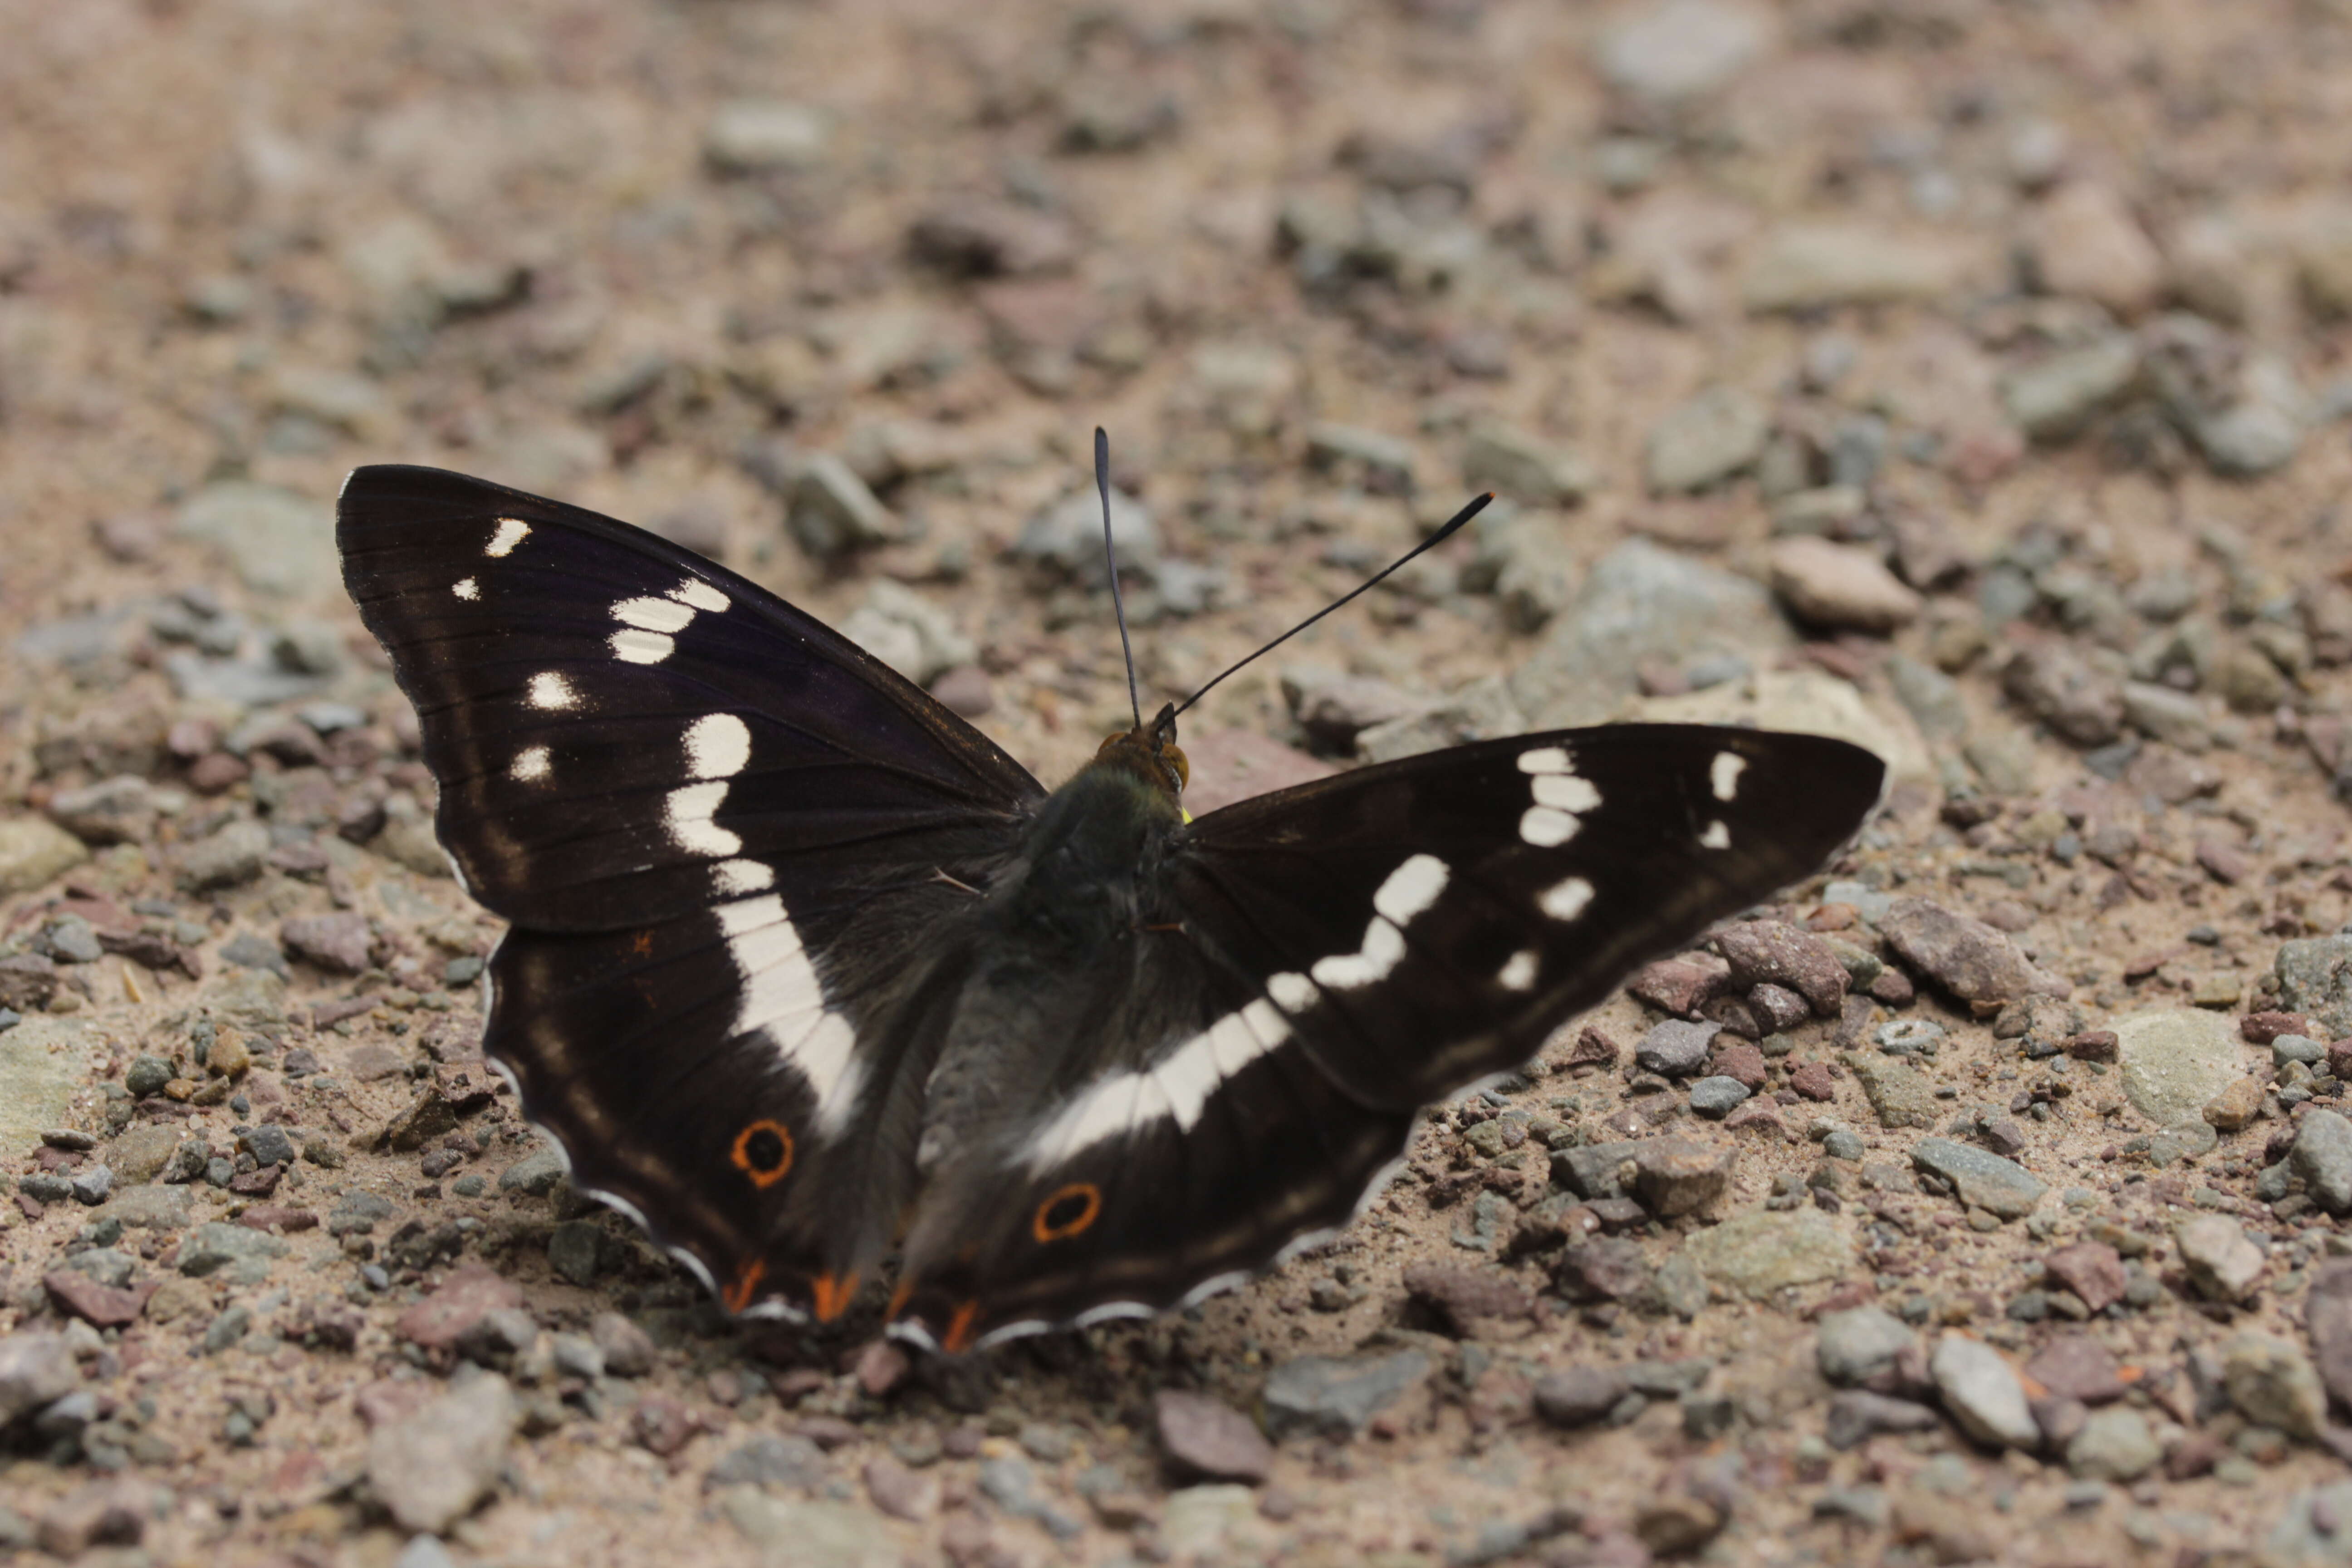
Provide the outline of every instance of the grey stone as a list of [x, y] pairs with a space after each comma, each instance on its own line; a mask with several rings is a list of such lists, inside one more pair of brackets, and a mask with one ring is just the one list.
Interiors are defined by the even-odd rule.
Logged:
[[866, 602], [842, 621], [839, 631], [915, 682], [925, 685], [948, 669], [972, 665], [979, 658], [978, 647], [957, 628], [949, 612], [915, 590], [884, 577], [870, 584]]
[[[725, 1454], [706, 1474], [703, 1484], [706, 1491], [743, 1485], [811, 1491], [822, 1487], [827, 1477], [823, 1453], [810, 1438], [795, 1434], [783, 1435], [763, 1434]], [[593, 1345], [582, 1341], [580, 1348], [593, 1352]], [[594, 1359], [601, 1373], [602, 1356]]]
[[1643, 1141], [1622, 1141], [1578, 1146], [1552, 1152], [1553, 1177], [1579, 1196], [1591, 1200], [1626, 1196], [1631, 1184], [1638, 1178], [1638, 1157], [1643, 1147]]
[[1635, 1191], [1643, 1206], [1655, 1217], [1670, 1219], [1706, 1210], [1717, 1203], [1728, 1188], [1736, 1159], [1735, 1150], [1673, 1136], [1637, 1141], [1633, 1146]]
[[2196, 1119], [2178, 1122], [2151, 1135], [2148, 1147], [2148, 1157], [2151, 1164], [2159, 1169], [2211, 1152], [2219, 1144], [2218, 1130], [2200, 1115]]
[[113, 1187], [113, 1172], [104, 1164], [76, 1171], [69, 1180], [74, 1199], [86, 1205], [95, 1207], [104, 1203]]
[[283, 489], [243, 480], [221, 480], [203, 487], [183, 505], [176, 527], [182, 536], [217, 545], [248, 589], [300, 599], [340, 592], [341, 579], [333, 542], [334, 521], [331, 506]]
[[1762, 405], [1741, 390], [1721, 385], [1709, 388], [1668, 413], [1651, 432], [1645, 450], [1645, 473], [1653, 492], [1670, 494], [1705, 489], [1750, 468], [1761, 455], [1770, 429]]
[[1961, 1202], [1972, 1208], [1981, 1208], [2005, 1218], [2020, 1217], [2032, 1212], [2048, 1188], [2017, 1163], [1984, 1149], [1937, 1137], [1922, 1140], [1914, 1149], [1911, 1160], [1918, 1169], [1935, 1173], [1955, 1185]]
[[51, 797], [47, 808], [50, 816], [79, 840], [91, 844], [138, 842], [149, 837], [165, 805], [183, 806], [186, 798], [175, 791], [158, 791], [147, 780], [133, 773], [110, 777], [83, 787], [60, 791]]
[[286, 1243], [263, 1232], [231, 1224], [211, 1223], [197, 1226], [182, 1244], [176, 1267], [183, 1275], [200, 1279], [228, 1268], [231, 1278], [244, 1283], [257, 1283], [267, 1278], [270, 1261], [286, 1255]]
[[1182, 1390], [1163, 1389], [1154, 1396], [1155, 1423], [1161, 1446], [1171, 1461], [1186, 1474], [1262, 1484], [1270, 1473], [1274, 1451], [1249, 1416], [1207, 1395]]
[[531, 1196], [545, 1196], [565, 1179], [566, 1164], [562, 1152], [551, 1144], [541, 1144], [501, 1173], [498, 1181], [499, 1191]]
[[1172, 1562], [1208, 1563], [1234, 1560], [1225, 1549], [1233, 1537], [1249, 1529], [1257, 1520], [1257, 1500], [1248, 1487], [1236, 1484], [1202, 1484], [1171, 1490], [1162, 1510], [1158, 1541]]
[[73, 1098], [88, 1074], [95, 1044], [89, 1027], [79, 1020], [38, 1016], [26, 1018], [0, 1033], [0, 1150], [13, 1155], [37, 1143], [44, 1130], [68, 1124], [73, 1118]]
[[1631, 1386], [1624, 1369], [1581, 1364], [1547, 1374], [1536, 1382], [1531, 1394], [1538, 1415], [1556, 1426], [1570, 1429], [1600, 1423], [1623, 1400]]
[[2279, 1007], [2308, 1015], [2326, 1026], [2331, 1039], [2352, 1036], [2352, 935], [2338, 934], [2283, 942], [2274, 960], [2274, 971], [2279, 985]]
[[43, 817], [28, 816], [0, 821], [0, 895], [11, 895], [36, 889], [89, 858], [89, 850], [80, 839]]
[[1591, 467], [1566, 448], [1513, 427], [1481, 424], [1472, 428], [1465, 443], [1463, 463], [1464, 484], [1474, 491], [1490, 489], [1502, 497], [1541, 506], [1564, 506], [1577, 503], [1595, 484]]
[[2213, 732], [2199, 698], [2168, 687], [2128, 680], [2122, 687], [2125, 721], [2150, 738], [2199, 753], [2210, 747]]
[[1838, 305], [1933, 299], [1942, 296], [1957, 279], [1966, 261], [1965, 254], [1948, 243], [1916, 240], [1857, 223], [1807, 223], [1784, 225], [1757, 246], [1742, 285], [1743, 302], [1751, 312], [1803, 311]]
[[2161, 1127], [2202, 1120], [2202, 1109], [2242, 1073], [2242, 1049], [2233, 1018], [2210, 1010], [2158, 1007], [2110, 1021], [2106, 1026], [2116, 1034], [2125, 1094], [2142, 1114]]
[[1726, 87], [1765, 49], [1770, 34], [1759, 11], [1717, 0], [1654, 0], [1617, 20], [1598, 40], [1596, 63], [1611, 86], [1639, 98], [1674, 103], [1703, 96]]
[[1712, 1286], [1760, 1300], [1785, 1288], [1845, 1278], [1856, 1265], [1854, 1247], [1841, 1226], [1814, 1208], [1785, 1212], [1750, 1211], [1692, 1235], [1685, 1247]]
[[1481, 515], [1472, 526], [1476, 543], [1473, 557], [1461, 570], [1457, 582], [1463, 592], [1496, 595], [1511, 630], [1531, 633], [1539, 630], [1576, 601], [1573, 573], [1577, 559], [1561, 519], [1550, 511], [1517, 511], [1496, 507]]
[[1509, 678], [1510, 696], [1533, 728], [1548, 729], [1605, 721], [1637, 689], [1639, 668], [1652, 660], [1679, 667], [1711, 655], [1738, 655], [1762, 663], [1795, 643], [1794, 633], [1778, 612], [1768, 589], [1759, 583], [1637, 539], [1617, 546], [1593, 565], [1574, 599], [1552, 622], [1537, 651]]
[[1268, 1435], [1276, 1441], [1305, 1434], [1340, 1442], [1354, 1437], [1372, 1417], [1423, 1382], [1431, 1373], [1429, 1360], [1418, 1351], [1402, 1351], [1383, 1356], [1354, 1358], [1312, 1356], [1293, 1359], [1276, 1367], [1267, 1380], [1263, 1397], [1264, 1420]]
[[2306, 1112], [2299, 1124], [2288, 1162], [2294, 1173], [2302, 1177], [2315, 1202], [2332, 1214], [2340, 1215], [2352, 1211], [2352, 1123], [2335, 1111], [2316, 1110]]
[[1324, 467], [1356, 466], [1365, 470], [1368, 476], [1408, 491], [1413, 488], [1418, 458], [1411, 443], [1383, 432], [1354, 426], [1326, 422], [1310, 426], [1306, 433], [1310, 459]]
[[2137, 382], [2142, 363], [2138, 342], [2129, 334], [2117, 333], [2079, 347], [2063, 350], [2006, 374], [2000, 382], [2000, 395], [2010, 418], [2033, 439], [2060, 442], [2080, 433], [2097, 415], [2119, 402]]
[[261, 823], [241, 819], [225, 825], [215, 832], [188, 847], [180, 857], [179, 884], [189, 892], [204, 892], [240, 885], [259, 878], [271, 846], [268, 831]]
[[[1931, 741], [1950, 742], [1966, 734], [1969, 724], [1957, 681], [1938, 669], [1899, 652], [1890, 656], [1885, 666], [1889, 684], [1925, 737]], [[1878, 900], [1881, 913], [1891, 900], [1880, 893]]]
[[1842, 1387], [1860, 1384], [1894, 1364], [1895, 1358], [1916, 1343], [1916, 1333], [1898, 1318], [1875, 1306], [1864, 1306], [1822, 1315], [1817, 1326], [1817, 1361], [1824, 1379]]
[[87, 920], [78, 915], [68, 914], [55, 918], [44, 923], [34, 938], [34, 950], [61, 964], [76, 964], [94, 963], [103, 956], [104, 950], [98, 942], [95, 930]]
[[222, 705], [241, 710], [265, 707], [314, 694], [324, 685], [319, 677], [282, 668], [275, 664], [239, 658], [205, 658], [187, 649], [168, 654], [163, 666], [178, 696], [185, 702]]
[[[1072, 493], [1028, 518], [1013, 545], [1012, 553], [1020, 558], [1050, 563], [1070, 575], [1107, 587], [1103, 575], [1102, 515], [1097, 493], [1090, 487]], [[1132, 568], [1149, 576], [1160, 559], [1160, 542], [1151, 510], [1117, 488], [1111, 489], [1110, 521], [1118, 561], [1123, 573]]]
[[240, 1137], [239, 1142], [259, 1166], [290, 1164], [296, 1157], [296, 1151], [291, 1138], [281, 1125], [272, 1122], [255, 1126]]
[[2264, 1271], [2265, 1258], [2233, 1218], [2217, 1213], [2187, 1217], [2175, 1227], [2175, 1240], [2192, 1285], [2210, 1299], [2229, 1303], [2244, 1300], [2253, 1292]]
[[787, 525], [804, 552], [819, 561], [831, 561], [856, 550], [895, 542], [904, 533], [900, 523], [841, 458], [828, 452], [803, 457], [787, 510]]
[[1495, 739], [1525, 732], [1529, 727], [1512, 700], [1507, 681], [1490, 675], [1474, 679], [1445, 698], [1423, 707], [1420, 711], [1365, 729], [1356, 737], [1356, 753], [1367, 762], [1386, 762], [1481, 740]]
[[[133, 1186], [153, 1181], [167, 1164], [181, 1141], [181, 1130], [166, 1124], [144, 1123], [129, 1128], [107, 1147], [107, 1162], [125, 1186]], [[159, 1083], [146, 1092], [160, 1090]]]
[[397, 1211], [394, 1205], [379, 1194], [354, 1186], [341, 1195], [330, 1211], [324, 1226], [331, 1236], [372, 1235], [380, 1221], [392, 1217]]
[[551, 1235], [546, 1249], [550, 1266], [561, 1278], [584, 1288], [593, 1284], [601, 1270], [604, 1247], [604, 1232], [593, 1220], [574, 1220], [557, 1225]]
[[1696, 1073], [1705, 1066], [1712, 1042], [1720, 1030], [1716, 1024], [1669, 1019], [1651, 1027], [1635, 1047], [1635, 1059], [1642, 1068], [1668, 1077], [1682, 1078]]
[[378, 1427], [369, 1439], [366, 1463], [368, 1480], [379, 1501], [404, 1529], [441, 1534], [475, 1508], [496, 1486], [518, 1418], [516, 1403], [505, 1378], [485, 1373], [441, 1395], [410, 1415]]
[[1939, 1342], [1930, 1360], [1930, 1371], [1947, 1410], [1971, 1436], [1987, 1444], [2031, 1451], [2040, 1445], [2041, 1432], [2032, 1414], [2023, 1384], [2000, 1352], [1976, 1339], [1948, 1331]]
[[0, 1428], [21, 1416], [66, 1396], [79, 1386], [79, 1375], [70, 1342], [63, 1333], [21, 1331], [0, 1338]]
[[282, 922], [279, 936], [288, 953], [334, 974], [357, 975], [370, 968], [373, 935], [366, 915], [348, 910], [326, 914], [289, 918]]
[[2251, 1330], [2233, 1337], [2222, 1349], [2222, 1384], [2231, 1405], [2251, 1422], [2276, 1428], [2298, 1439], [2316, 1440], [2326, 1424], [2327, 1399], [2320, 1376], [2307, 1357], [2291, 1341]]
[[1940, 1107], [1934, 1095], [1934, 1085], [1918, 1070], [1895, 1059], [1877, 1054], [1848, 1053], [1843, 1061], [1861, 1084], [1868, 1100], [1881, 1125], [1887, 1128], [1925, 1128], [1936, 1125]]
[[1824, 1436], [1831, 1447], [1841, 1451], [1850, 1450], [1881, 1432], [1906, 1433], [1933, 1430], [1942, 1424], [1935, 1409], [1911, 1400], [1891, 1397], [1863, 1389], [1845, 1389], [1832, 1397], [1826, 1413]]
[[718, 1496], [719, 1510], [764, 1562], [783, 1568], [862, 1568], [898, 1563], [906, 1553], [897, 1537], [875, 1512], [844, 1502], [775, 1499], [751, 1487], [732, 1487]]
[[714, 169], [726, 174], [750, 174], [805, 168], [821, 161], [831, 134], [830, 117], [815, 107], [793, 101], [768, 99], [739, 99], [719, 104], [703, 128], [702, 156]]
[[2076, 1478], [2129, 1484], [2156, 1467], [2162, 1459], [2162, 1452], [2145, 1418], [2136, 1410], [2126, 1406], [2113, 1406], [2093, 1412], [2065, 1447], [2065, 1456], [2070, 1470]]
[[1721, 1120], [1750, 1098], [1750, 1090], [1736, 1079], [1718, 1075], [1700, 1079], [1690, 1086], [1689, 1105], [1695, 1114], [1712, 1120]]
[[2273, 1066], [2284, 1066], [2290, 1062], [2300, 1062], [2315, 1067], [2327, 1057], [2326, 1046], [2301, 1035], [2285, 1034], [2275, 1037], [2272, 1042]]
[[193, 1195], [185, 1185], [141, 1184], [121, 1188], [100, 1212], [99, 1220], [115, 1219], [127, 1227], [172, 1230], [184, 1227], [193, 1216]]
[[2352, 1563], [2352, 1531], [2344, 1529], [2344, 1521], [2352, 1520], [2352, 1479], [2318, 1486], [2294, 1495], [2276, 1519], [2258, 1560], [2266, 1568], [2346, 1568]]

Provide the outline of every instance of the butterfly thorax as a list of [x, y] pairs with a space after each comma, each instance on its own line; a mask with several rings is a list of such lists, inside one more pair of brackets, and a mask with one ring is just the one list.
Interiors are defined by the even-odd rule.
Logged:
[[1132, 973], [1136, 943], [1168, 937], [1143, 930], [1153, 916], [1145, 900], [1166, 841], [1183, 820], [1172, 795], [1123, 760], [1092, 763], [1043, 803], [1016, 855], [971, 914], [965, 934], [974, 960], [925, 1090], [919, 1166], [934, 1173], [954, 1154], [1000, 1140], [1034, 1118], [1058, 1088], [1107, 1066], [1093, 1041], [1129, 1037], [1103, 1013], [1130, 994], [1116, 978]]

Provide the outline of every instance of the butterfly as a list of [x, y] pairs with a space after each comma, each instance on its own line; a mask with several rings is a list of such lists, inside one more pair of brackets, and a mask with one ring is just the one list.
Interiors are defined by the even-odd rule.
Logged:
[[487, 965], [486, 1056], [512, 1079], [524, 1115], [561, 1144], [576, 1186], [633, 1216], [736, 1312], [832, 1322], [870, 1290], [899, 1334], [950, 1353], [1044, 1328], [1157, 1311], [1234, 1283], [1349, 1222], [1402, 1161], [1422, 1108], [1528, 1061], [1561, 1022], [1601, 1001], [1631, 970], [1820, 867], [1879, 800], [1881, 761], [1836, 739], [1711, 727], [1630, 724], [1489, 740], [1346, 773], [1188, 817], [1174, 708], [1105, 740], [1092, 763], [1050, 791], [984, 735], [842, 634], [711, 561], [611, 518], [443, 470], [380, 465], [354, 471], [338, 504], [345, 584], [417, 712], [441, 840], [470, 895], [510, 924]]

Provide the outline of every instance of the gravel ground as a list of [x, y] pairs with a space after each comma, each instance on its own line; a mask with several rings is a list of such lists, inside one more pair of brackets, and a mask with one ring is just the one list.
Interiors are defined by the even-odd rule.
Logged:
[[[2352, 1071], [2352, 544], [2338, 529], [2352, 451], [2351, 8], [2326, 0], [2244, 5], [1466, 0], [839, 5], [0, 0], [0, 1557], [131, 1563], [1472, 1563], [2315, 1564], [2352, 1563], [2352, 1121], [2339, 1114]], [[1112, 429], [1147, 703], [1182, 692], [1491, 486], [1503, 496], [1474, 531], [1210, 698], [1185, 733], [1203, 805], [1466, 738], [1633, 716], [1767, 723], [1859, 738], [1895, 766], [1887, 809], [1829, 874], [1640, 975], [1512, 1082], [1433, 1112], [1403, 1176], [1346, 1236], [1242, 1290], [1172, 1317], [912, 1363], [878, 1339], [878, 1302], [824, 1332], [737, 1329], [623, 1221], [573, 1197], [478, 1056], [480, 962], [497, 932], [446, 875], [411, 716], [337, 586], [329, 502], [354, 463], [433, 461], [612, 511], [710, 552], [848, 628], [1055, 779], [1125, 712], [1083, 461], [1094, 424]]]

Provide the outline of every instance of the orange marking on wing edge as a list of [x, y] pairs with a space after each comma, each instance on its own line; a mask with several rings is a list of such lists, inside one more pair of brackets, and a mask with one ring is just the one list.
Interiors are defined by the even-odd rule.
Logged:
[[753, 1294], [766, 1273], [764, 1261], [755, 1258], [744, 1264], [738, 1273], [733, 1283], [727, 1288], [722, 1296], [723, 1303], [730, 1312], [739, 1313], [750, 1305]]
[[896, 1321], [911, 1297], [917, 1283], [911, 1277], [901, 1279], [892, 1293], [886, 1315], [889, 1321]]
[[845, 1311], [856, 1291], [858, 1278], [854, 1274], [837, 1278], [829, 1271], [818, 1275], [811, 1284], [814, 1312], [820, 1321], [830, 1322]]
[[654, 932], [648, 930], [635, 933], [631, 940], [631, 951], [635, 956], [646, 957], [651, 955], [654, 944]]
[[[764, 1189], [782, 1178], [791, 1169], [794, 1156], [794, 1146], [789, 1130], [777, 1121], [763, 1118], [749, 1123], [737, 1135], [730, 1152], [730, 1161], [759, 1187]], [[772, 1134], [781, 1145], [781, 1153], [771, 1165], [762, 1166], [755, 1162], [752, 1145], [761, 1133]]]
[[[1079, 1235], [1093, 1224], [1100, 1213], [1101, 1198], [1098, 1188], [1091, 1183], [1074, 1183], [1060, 1188], [1039, 1205], [1033, 1218], [1033, 1235], [1041, 1245]], [[1049, 1223], [1049, 1214], [1066, 1201], [1076, 1198], [1082, 1205], [1076, 1216], [1059, 1223]]]
[[942, 1342], [942, 1349], [948, 1353], [960, 1353], [969, 1349], [974, 1338], [973, 1326], [979, 1304], [975, 1299], [960, 1304], [952, 1316]]

